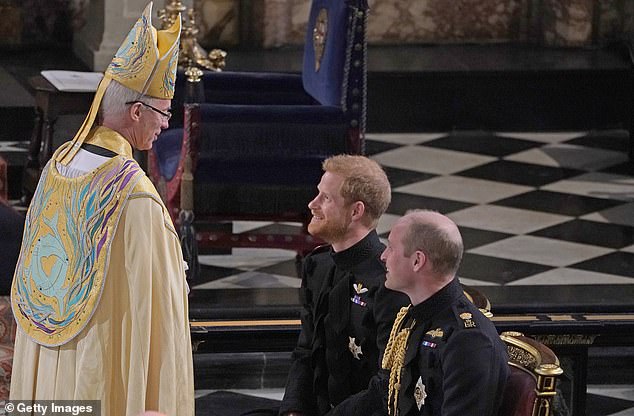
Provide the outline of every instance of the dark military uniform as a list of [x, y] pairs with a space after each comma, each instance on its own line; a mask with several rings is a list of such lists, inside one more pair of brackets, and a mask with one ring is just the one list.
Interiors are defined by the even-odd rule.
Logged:
[[398, 398], [399, 416], [421, 415], [432, 416], [493, 416], [497, 414], [509, 372], [506, 349], [492, 322], [481, 313], [465, 296], [458, 280], [454, 280], [430, 298], [410, 309], [402, 327], [409, 327], [415, 318], [415, 324], [408, 339], [401, 379], [402, 388]]
[[293, 354], [293, 362], [290, 369], [284, 398], [280, 410], [280, 414], [290, 411], [299, 411], [307, 415], [370, 414], [376, 409], [382, 409], [382, 395], [368, 397], [358, 393], [366, 389], [371, 378], [379, 371], [381, 355], [385, 348], [394, 319], [399, 309], [410, 303], [406, 295], [384, 288], [385, 267], [380, 257], [384, 247], [374, 230], [357, 244], [344, 251], [335, 253], [330, 246], [318, 248], [305, 259], [303, 266], [303, 277], [301, 293], [303, 308], [301, 317], [302, 327], [298, 342]]

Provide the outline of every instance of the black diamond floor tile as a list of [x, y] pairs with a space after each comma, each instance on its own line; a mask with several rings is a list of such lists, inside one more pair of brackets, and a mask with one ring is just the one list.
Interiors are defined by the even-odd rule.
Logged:
[[490, 132], [480, 131], [461, 131], [459, 132], [452, 132], [449, 136], [430, 141], [419, 145], [465, 152], [481, 154], [500, 157], [532, 148], [541, 146], [543, 143], [519, 139], [499, 137]]
[[365, 155], [368, 156], [394, 149], [402, 146], [398, 144], [391, 143], [385, 142], [365, 139]]
[[580, 216], [620, 205], [624, 202], [607, 199], [598, 198], [548, 191], [536, 190], [494, 202], [493, 205], [498, 205], [502, 206], [541, 211], [571, 216]]
[[248, 231], [249, 232], [255, 234], [279, 234], [300, 235], [302, 231], [301, 226], [297, 225], [284, 224], [278, 223], [274, 223]]
[[471, 249], [500, 240], [513, 236], [513, 234], [508, 234], [504, 233], [461, 226], [460, 230], [463, 240], [464, 249], [467, 250]]
[[26, 162], [29, 153], [25, 150], [23, 151], [4, 151], [0, 152], [0, 153], [8, 165], [12, 165], [22, 167]]
[[587, 402], [586, 409], [586, 415], [599, 416], [608, 416], [616, 414], [630, 408], [632, 412], [627, 414], [634, 414], [634, 401], [632, 401], [593, 394], [588, 394], [586, 398]]
[[200, 273], [198, 278], [193, 282], [192, 286], [196, 286], [213, 281], [226, 277], [237, 274], [243, 271], [238, 269], [232, 268], [228, 268], [210, 265], [200, 264]]
[[578, 269], [611, 274], [625, 276], [634, 277], [634, 253], [622, 252], [614, 252], [609, 254], [591, 259], [586, 261], [569, 266], [567, 267]]
[[553, 268], [553, 267], [518, 261], [468, 253], [465, 253], [458, 274], [461, 277], [497, 283], [500, 284], [505, 284], [525, 277], [544, 272]]
[[269, 266], [257, 269], [258, 272], [266, 273], [284, 276], [294, 277], [298, 277], [297, 268], [297, 264], [295, 260], [288, 260]]
[[[574, 242], [618, 249], [634, 244], [634, 228], [622, 225], [576, 219], [564, 223], [533, 232], [532, 235]], [[631, 267], [634, 269], [634, 262]]]
[[455, 175], [506, 182], [537, 187], [585, 173], [583, 171], [572, 169], [551, 167], [525, 163], [502, 160], [500, 160], [459, 172]]
[[611, 173], [614, 174], [630, 176], [634, 177], [634, 163], [630, 161], [611, 166], [607, 168], [601, 170], [601, 172]]
[[405, 185], [426, 180], [435, 177], [436, 175], [428, 173], [414, 171], [384, 166], [383, 168], [387, 175], [391, 185], [393, 189], [394, 188]]
[[437, 211], [444, 214], [456, 211], [472, 206], [473, 204], [447, 200], [438, 198], [422, 196], [397, 192], [393, 192], [390, 206], [388, 207], [387, 214], [404, 215], [408, 209], [428, 209]]
[[629, 134], [627, 130], [602, 130], [588, 133], [587, 135], [566, 141], [565, 144], [571, 144], [616, 151], [627, 152], [629, 145]]

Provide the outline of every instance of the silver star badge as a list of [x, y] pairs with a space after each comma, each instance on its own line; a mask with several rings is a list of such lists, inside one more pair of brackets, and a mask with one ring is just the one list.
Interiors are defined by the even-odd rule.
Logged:
[[358, 356], [363, 354], [361, 347], [361, 346], [356, 344], [356, 342], [355, 337], [349, 337], [349, 343], [348, 347], [354, 358], [358, 360], [362, 359]]
[[422, 382], [422, 378], [420, 377], [419, 377], [415, 387], [414, 394], [415, 401], [419, 411], [424, 403], [425, 399], [427, 396], [427, 394], [425, 390], [425, 386]]

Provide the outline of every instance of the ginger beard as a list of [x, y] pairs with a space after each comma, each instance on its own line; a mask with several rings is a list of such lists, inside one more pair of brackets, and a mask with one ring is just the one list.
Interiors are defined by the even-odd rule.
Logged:
[[308, 232], [313, 236], [321, 239], [329, 243], [337, 242], [344, 239], [352, 222], [351, 215], [346, 215], [350, 205], [345, 206], [337, 212], [331, 212], [330, 214], [326, 214], [320, 211], [313, 210], [313, 216], [308, 226]]

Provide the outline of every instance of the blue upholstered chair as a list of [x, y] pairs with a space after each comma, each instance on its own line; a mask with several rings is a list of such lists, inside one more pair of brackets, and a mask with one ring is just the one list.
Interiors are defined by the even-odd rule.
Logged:
[[[183, 75], [177, 79], [177, 95], [172, 106], [176, 108], [184, 102], [184, 120], [175, 119], [172, 128], [161, 135], [149, 157], [150, 175], [162, 194], [175, 222], [180, 224], [182, 237], [195, 235], [198, 246], [218, 248], [237, 247], [275, 247], [295, 250], [299, 258], [320, 243], [309, 236], [305, 230], [311, 214], [306, 206], [316, 193], [316, 186], [322, 173], [321, 162], [330, 155], [343, 153], [362, 154], [364, 147], [363, 136], [365, 123], [366, 83], [366, 49], [365, 36], [367, 4], [362, 0], [313, 0], [307, 30], [302, 74], [223, 72], [205, 72], [200, 82], [190, 85]], [[302, 233], [274, 234], [235, 234], [219, 231], [203, 231], [203, 223], [233, 220], [295, 221], [302, 224]], [[195, 261], [197, 246], [185, 243], [185, 251], [189, 261]], [[198, 232], [194, 234], [191, 222], [195, 216]]]

